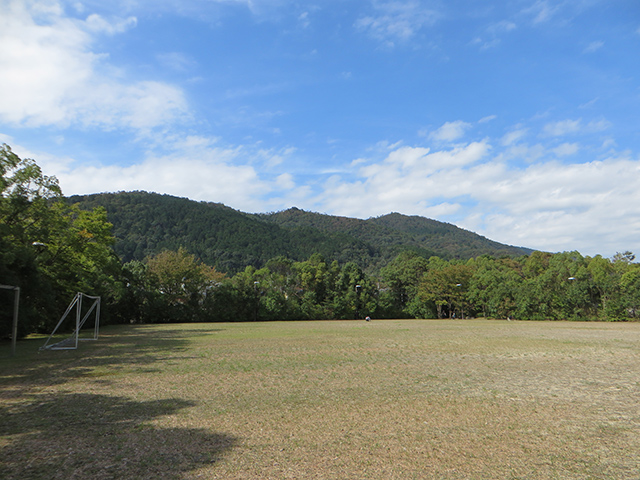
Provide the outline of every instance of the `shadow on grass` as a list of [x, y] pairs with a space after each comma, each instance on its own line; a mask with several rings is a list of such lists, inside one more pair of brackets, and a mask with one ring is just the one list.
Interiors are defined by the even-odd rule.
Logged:
[[187, 329], [160, 327], [152, 325], [142, 326], [108, 326], [102, 330], [98, 341], [81, 341], [77, 350], [39, 350], [46, 340], [46, 336], [25, 339], [19, 342], [15, 357], [9, 356], [9, 344], [0, 346], [0, 378], [0, 388], [10, 387], [0, 397], [17, 397], [27, 394], [35, 387], [43, 385], [60, 385], [84, 375], [94, 376], [96, 369], [101, 369], [101, 374], [109, 373], [114, 374], [124, 370], [151, 373], [161, 371], [161, 366], [169, 361], [187, 359], [190, 339], [205, 334], [213, 334], [222, 330], [214, 328]]
[[152, 420], [162, 416], [170, 415], [181, 409], [194, 406], [193, 402], [177, 399], [136, 402], [126, 398], [91, 394], [36, 395], [15, 407], [1, 408], [0, 437], [4, 437], [0, 449], [0, 478], [7, 479], [99, 479], [173, 479], [184, 478], [188, 473], [216, 462], [237, 443], [237, 438], [223, 433], [214, 433], [201, 429], [177, 428], [164, 428], [153, 425]]

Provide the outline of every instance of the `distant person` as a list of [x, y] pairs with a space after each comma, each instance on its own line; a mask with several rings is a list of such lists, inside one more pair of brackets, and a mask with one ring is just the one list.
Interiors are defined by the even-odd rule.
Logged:
[[365, 320], [368, 322], [372, 320], [371, 319], [370, 316], [366, 316]]

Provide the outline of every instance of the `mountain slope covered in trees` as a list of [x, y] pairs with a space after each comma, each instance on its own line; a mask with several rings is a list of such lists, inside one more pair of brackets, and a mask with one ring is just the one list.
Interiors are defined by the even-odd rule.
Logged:
[[167, 249], [174, 250], [183, 247], [206, 263], [231, 274], [250, 265], [261, 267], [271, 258], [282, 256], [298, 261], [306, 259], [315, 252], [329, 259], [343, 262], [354, 261], [364, 269], [374, 271], [385, 265], [401, 251], [410, 250], [426, 257], [439, 256], [446, 259], [455, 258], [466, 259], [485, 254], [496, 256], [518, 256], [530, 253], [529, 249], [503, 245], [452, 225], [421, 217], [403, 215], [396, 213], [365, 220], [308, 212], [295, 208], [275, 213], [247, 214], [217, 203], [198, 202], [183, 198], [143, 192], [121, 192], [69, 197], [69, 201], [85, 209], [104, 207], [116, 238], [115, 250], [123, 261], [139, 260]]
[[305, 226], [314, 228], [330, 234], [341, 233], [360, 240], [386, 253], [385, 257], [394, 256], [401, 251], [412, 250], [426, 257], [437, 256], [448, 259], [453, 258], [467, 259], [485, 254], [496, 256], [517, 256], [532, 253], [531, 249], [504, 245], [453, 225], [419, 216], [410, 216], [394, 213], [365, 220], [302, 211], [294, 207], [285, 211], [259, 215], [265, 220], [290, 229], [299, 228]]

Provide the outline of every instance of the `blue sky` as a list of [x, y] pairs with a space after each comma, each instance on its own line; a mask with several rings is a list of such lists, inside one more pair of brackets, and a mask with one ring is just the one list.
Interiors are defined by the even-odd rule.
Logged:
[[34, 158], [47, 174], [57, 176], [65, 195], [111, 191], [144, 190], [221, 203], [246, 212], [278, 211], [293, 206], [311, 211], [362, 218], [397, 212], [449, 222], [504, 243], [551, 251], [577, 250], [586, 255], [610, 256], [625, 249], [640, 254], [640, 4], [635, 0], [394, 1], [390, 0], [324, 0], [315, 2], [280, 0], [0, 0], [0, 141], [8, 143], [20, 156]]

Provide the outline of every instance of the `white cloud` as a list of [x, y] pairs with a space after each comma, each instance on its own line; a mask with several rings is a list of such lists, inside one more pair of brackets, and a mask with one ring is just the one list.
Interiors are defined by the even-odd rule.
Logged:
[[640, 165], [636, 160], [611, 158], [604, 161], [568, 165], [552, 162], [543, 162], [522, 171], [506, 172], [495, 189], [479, 189], [477, 199], [488, 211], [491, 204], [497, 212], [484, 216], [484, 227], [480, 230], [484, 235], [504, 242], [554, 251], [566, 249], [568, 245], [590, 255], [599, 253], [607, 255], [638, 245], [637, 238], [640, 233], [640, 223], [636, 206], [640, 200], [640, 193], [634, 187], [640, 179]]
[[[454, 203], [448, 202], [445, 198], [455, 198], [459, 193], [461, 187], [472, 188], [462, 172], [486, 156], [490, 147], [484, 142], [475, 142], [470, 144], [452, 149], [433, 152], [425, 148], [404, 146], [393, 151], [381, 162], [363, 166], [358, 170], [357, 179], [345, 181], [339, 176], [332, 176], [323, 187], [323, 192], [317, 200], [320, 210], [334, 212], [344, 215], [365, 216], [379, 215], [393, 211], [397, 211], [409, 214], [432, 215], [437, 211], [450, 213], [460, 207]], [[444, 199], [435, 203], [433, 199]]]
[[583, 53], [593, 53], [599, 50], [604, 46], [604, 42], [602, 41], [594, 41], [589, 44], [583, 51]]
[[429, 138], [437, 141], [448, 142], [457, 140], [464, 136], [466, 130], [470, 128], [471, 124], [461, 121], [454, 121], [452, 122], [447, 122], [436, 130], [429, 134]]
[[521, 143], [509, 146], [503, 153], [504, 160], [518, 160], [530, 164], [535, 162], [543, 158], [546, 152], [545, 147], [541, 144], [537, 144], [531, 145], [523, 143]]
[[485, 123], [490, 122], [496, 119], [497, 117], [497, 115], [490, 115], [482, 118], [477, 122], [481, 124]]
[[8, 135], [0, 134], [0, 142], [8, 143], [21, 158], [34, 158], [45, 174], [56, 176], [65, 195], [141, 190], [190, 198], [195, 200], [220, 202], [239, 210], [247, 212], [262, 212], [287, 208], [293, 205], [304, 205], [313, 195], [311, 186], [298, 184], [294, 174], [274, 168], [295, 153], [295, 149], [290, 147], [277, 150], [264, 150], [255, 145], [234, 146], [223, 146], [219, 138], [178, 134], [163, 136], [159, 149], [162, 153], [149, 152], [139, 161], [119, 165], [113, 164], [109, 165], [66, 156], [59, 157], [25, 148]]
[[485, 40], [481, 37], [477, 37], [472, 40], [471, 45], [478, 45], [481, 50], [488, 50], [492, 48], [497, 47], [502, 41], [498, 38], [494, 38], [490, 40]]
[[305, 11], [298, 16], [298, 22], [301, 28], [308, 28], [310, 24], [309, 16], [309, 12]]
[[604, 131], [612, 127], [611, 122], [605, 119], [593, 120], [584, 125], [582, 119], [572, 120], [568, 119], [565, 120], [547, 123], [543, 128], [543, 134], [547, 136], [556, 137], [565, 136], [575, 134], [590, 134]]
[[221, 202], [240, 210], [258, 212], [265, 210], [265, 197], [277, 190], [286, 197], [288, 191], [295, 193], [294, 177], [289, 174], [276, 175], [271, 179], [259, 174], [256, 168], [251, 165], [252, 158], [262, 158], [265, 163], [269, 161], [264, 151], [251, 152], [248, 148], [227, 148], [217, 145], [216, 139], [194, 136], [181, 139], [168, 138], [166, 147], [169, 151], [163, 154], [148, 154], [142, 161], [127, 165], [88, 164], [69, 158], [60, 158], [28, 152], [19, 147], [13, 149], [20, 154], [36, 158], [46, 174], [56, 176], [65, 195], [138, 190], [162, 193], [199, 200]]
[[428, 155], [425, 158], [432, 169], [436, 169], [447, 168], [470, 165], [482, 159], [488, 153], [490, 146], [484, 141], [482, 142], [474, 142], [464, 146], [457, 147], [448, 151], [435, 152]]
[[557, 12], [560, 6], [556, 5], [552, 5], [548, 0], [536, 0], [532, 5], [524, 10], [524, 13], [533, 17], [533, 24], [543, 23], [549, 21]]
[[576, 120], [566, 120], [554, 122], [549, 123], [544, 126], [543, 131], [546, 135], [551, 136], [563, 136], [579, 132], [581, 129], [581, 120], [580, 119]]
[[0, 120], [14, 125], [31, 126], [52, 126], [65, 127], [75, 123], [84, 126], [99, 126], [107, 129], [124, 127], [138, 129], [149, 129], [185, 116], [187, 107], [183, 92], [172, 85], [154, 81], [125, 82], [121, 73], [109, 68], [107, 56], [91, 51], [95, 34], [115, 35], [136, 25], [135, 19], [108, 19], [92, 14], [84, 21], [66, 18], [58, 2], [43, 3], [17, 0], [7, 0], [0, 21]]
[[564, 143], [553, 149], [553, 152], [559, 157], [571, 156], [578, 152], [580, 148], [578, 144], [574, 143]]
[[612, 126], [611, 122], [605, 119], [601, 119], [599, 120], [594, 120], [589, 122], [586, 126], [586, 133], [592, 133], [601, 132], [610, 129]]
[[296, 187], [293, 176], [289, 173], [285, 173], [280, 175], [276, 179], [276, 185], [281, 189], [287, 190], [291, 190]]
[[137, 19], [134, 17], [129, 17], [125, 19], [116, 18], [111, 21], [106, 20], [105, 18], [97, 14], [90, 14], [85, 21], [86, 29], [95, 33], [105, 33], [111, 35], [124, 32], [130, 28], [137, 26]]
[[158, 61], [164, 66], [172, 70], [180, 72], [186, 72], [196, 64], [188, 55], [180, 52], [165, 52], [167, 53], [158, 54], [157, 57]]
[[362, 16], [357, 19], [354, 25], [356, 29], [366, 33], [390, 46], [394, 45], [398, 41], [407, 41], [423, 28], [434, 24], [441, 15], [435, 9], [429, 8], [422, 3], [414, 0], [405, 2], [393, 1], [373, 2], [374, 14]]
[[477, 142], [453, 149], [432, 151], [424, 148], [403, 146], [394, 150], [383, 160], [362, 165], [350, 176], [334, 175], [323, 186], [323, 192], [316, 197], [314, 209], [344, 215], [365, 218], [394, 211], [452, 222], [500, 242], [551, 251], [560, 251], [570, 247], [588, 255], [602, 254], [611, 255], [617, 251], [639, 247], [637, 240], [640, 235], [640, 192], [635, 187], [640, 181], [640, 161], [627, 158], [616, 158], [579, 164], [565, 164], [551, 159], [576, 154], [581, 147], [574, 143], [564, 143], [552, 149], [539, 145], [521, 145], [526, 155], [535, 155], [537, 162], [515, 167], [506, 161], [512, 145], [490, 157], [491, 146], [486, 142]]
[[578, 106], [580, 107], [577, 108], [584, 109], [588, 109], [594, 107], [599, 100], [599, 97], [596, 97]]
[[474, 38], [471, 42], [472, 45], [478, 45], [482, 51], [498, 46], [501, 42], [501, 36], [516, 29], [517, 25], [513, 22], [504, 20], [493, 24], [486, 28], [486, 36], [481, 36]]
[[511, 131], [504, 135], [500, 142], [504, 146], [509, 146], [517, 143], [527, 135], [529, 129], [523, 128], [518, 128]]
[[490, 26], [487, 30], [492, 33], [498, 33], [509, 32], [514, 30], [518, 27], [514, 22], [510, 21], [503, 20], [494, 24]]

